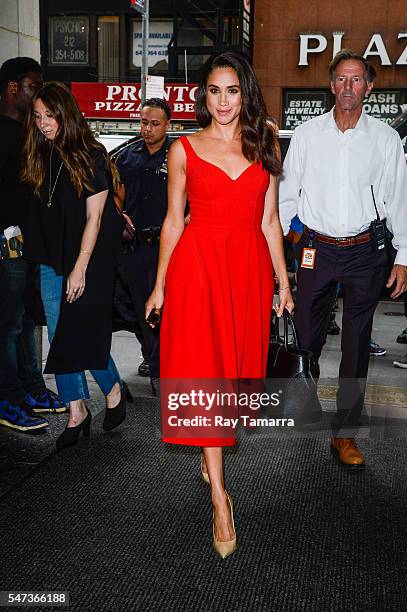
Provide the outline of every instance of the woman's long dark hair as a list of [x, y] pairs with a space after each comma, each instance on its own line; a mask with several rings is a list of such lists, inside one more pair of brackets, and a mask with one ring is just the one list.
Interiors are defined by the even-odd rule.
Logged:
[[266, 107], [257, 78], [247, 58], [242, 54], [235, 52], [224, 52], [210, 57], [203, 67], [196, 102], [196, 117], [200, 127], [207, 127], [212, 122], [212, 117], [207, 108], [206, 101], [206, 89], [209, 76], [215, 68], [232, 68], [237, 74], [240, 83], [242, 104], [240, 114], [242, 149], [244, 157], [251, 162], [261, 162], [264, 168], [275, 176], [280, 175], [282, 170], [275, 124], [268, 119]]
[[79, 109], [76, 100], [70, 91], [63, 83], [55, 82], [48, 82], [34, 94], [30, 109], [26, 119], [22, 152], [22, 180], [30, 185], [38, 195], [41, 186], [45, 179], [49, 162], [50, 144], [35, 125], [34, 104], [36, 100], [41, 100], [59, 124], [59, 129], [53, 143], [56, 150], [68, 171], [73, 185], [79, 197], [84, 190], [93, 191], [89, 181], [90, 175], [94, 177], [94, 162], [92, 154], [98, 151], [105, 157], [106, 163], [110, 166], [109, 158], [103, 145], [96, 141], [87, 123]]

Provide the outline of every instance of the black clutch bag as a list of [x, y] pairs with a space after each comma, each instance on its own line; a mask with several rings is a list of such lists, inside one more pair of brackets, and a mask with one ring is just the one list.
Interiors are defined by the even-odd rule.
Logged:
[[313, 355], [310, 351], [299, 349], [295, 325], [291, 314], [285, 309], [282, 316], [284, 329], [283, 336], [280, 335], [280, 320], [274, 311], [272, 316], [270, 340], [266, 374], [266, 393], [278, 393], [280, 398], [279, 406], [270, 409], [268, 416], [290, 418], [294, 419], [295, 423], [299, 425], [316, 423], [322, 420], [322, 409], [317, 394], [317, 387], [316, 380], [313, 375]]

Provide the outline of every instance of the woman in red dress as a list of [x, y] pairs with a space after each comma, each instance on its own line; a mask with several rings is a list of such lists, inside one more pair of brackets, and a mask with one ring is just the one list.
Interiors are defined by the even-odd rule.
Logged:
[[[218, 382], [227, 387], [240, 379], [263, 379], [265, 375], [273, 294], [273, 266], [278, 281], [280, 299], [276, 310], [280, 316], [284, 308], [293, 309], [282, 244], [282, 235], [277, 206], [277, 178], [281, 171], [276, 134], [267, 118], [265, 104], [253, 70], [244, 56], [232, 51], [210, 57], [205, 67], [197, 98], [197, 120], [203, 129], [192, 136], [182, 137], [171, 146], [168, 159], [168, 212], [162, 229], [159, 263], [155, 287], [146, 305], [146, 317], [164, 308], [160, 337], [162, 398], [164, 442], [202, 446], [201, 470], [203, 479], [210, 484], [213, 509], [213, 543], [216, 551], [224, 558], [236, 549], [236, 540], [231, 499], [226, 492], [224, 482], [222, 447], [236, 444], [232, 428], [207, 428], [199, 421], [200, 427], [166, 427], [164, 422], [177, 423], [174, 400], [180, 396], [170, 391], [182, 389], [191, 391], [199, 379], [208, 391], [208, 381], [213, 380], [212, 390], [216, 390]], [[190, 223], [184, 226], [184, 212], [187, 197], [190, 205]], [[185, 408], [183, 414], [198, 415], [195, 401]], [[210, 410], [203, 410], [200, 415], [210, 417]], [[172, 407], [167, 401], [172, 396]]]

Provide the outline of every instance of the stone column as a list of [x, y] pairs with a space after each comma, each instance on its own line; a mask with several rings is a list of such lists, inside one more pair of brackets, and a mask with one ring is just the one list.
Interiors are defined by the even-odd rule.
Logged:
[[39, 0], [1, 0], [0, 5], [0, 65], [7, 59], [19, 56], [27, 56], [40, 61], [40, 15]]

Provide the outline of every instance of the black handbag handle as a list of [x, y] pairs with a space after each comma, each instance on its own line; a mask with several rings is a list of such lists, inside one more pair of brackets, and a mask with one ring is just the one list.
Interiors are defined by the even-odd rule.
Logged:
[[285, 348], [287, 349], [289, 345], [288, 337], [289, 333], [289, 326], [291, 326], [292, 334], [293, 338], [293, 342], [290, 346], [294, 345], [296, 349], [299, 349], [298, 342], [298, 338], [295, 326], [294, 320], [290, 312], [286, 309], [284, 309], [282, 316], [284, 324], [284, 336], [285, 337], [281, 338], [279, 325], [280, 319], [277, 315], [277, 313], [273, 310], [271, 322], [274, 326], [275, 332], [275, 336], [277, 340], [283, 341]]

